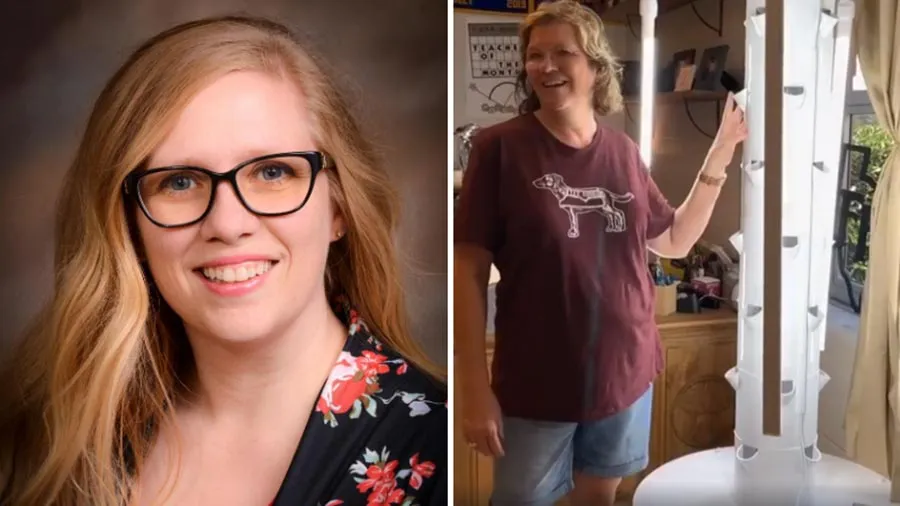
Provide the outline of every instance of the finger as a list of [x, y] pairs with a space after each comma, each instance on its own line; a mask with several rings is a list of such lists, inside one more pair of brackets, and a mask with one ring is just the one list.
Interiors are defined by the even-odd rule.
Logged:
[[473, 439], [470, 447], [475, 451], [481, 454], [489, 457], [491, 456], [489, 447], [486, 438], [479, 438], [477, 439]]
[[730, 120], [731, 124], [738, 128], [744, 125], [745, 120], [745, 116], [742, 111], [738, 108], [734, 113], [732, 118]]
[[497, 431], [492, 431], [487, 440], [489, 448], [494, 456], [501, 457], [504, 455], [501, 439]]
[[483, 434], [475, 430], [464, 430], [463, 435], [463, 439], [468, 447], [476, 451], [483, 452], [487, 447], [487, 443], [486, 434]]
[[724, 109], [723, 116], [723, 121], [731, 116], [734, 109], [734, 95], [730, 92], [728, 92]]
[[477, 442], [481, 439], [485, 438], [487, 434], [487, 429], [482, 429], [476, 426], [472, 426], [466, 425], [463, 429], [462, 434], [463, 440], [468, 443]]
[[467, 431], [464, 434], [464, 438], [467, 443], [472, 449], [489, 457], [493, 456], [493, 451], [489, 442], [492, 436], [492, 430], [488, 428], [480, 428]]

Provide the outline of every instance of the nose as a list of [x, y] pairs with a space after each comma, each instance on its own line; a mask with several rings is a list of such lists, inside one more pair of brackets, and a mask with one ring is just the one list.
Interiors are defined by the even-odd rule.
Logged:
[[259, 229], [260, 219], [244, 207], [234, 189], [228, 182], [220, 182], [210, 211], [201, 223], [200, 230], [201, 237], [208, 241], [219, 241], [229, 244], [234, 244], [244, 237], [251, 235]]
[[556, 64], [553, 58], [549, 55], [545, 55], [540, 58], [538, 69], [543, 73], [549, 73], [554, 72], [558, 69]]

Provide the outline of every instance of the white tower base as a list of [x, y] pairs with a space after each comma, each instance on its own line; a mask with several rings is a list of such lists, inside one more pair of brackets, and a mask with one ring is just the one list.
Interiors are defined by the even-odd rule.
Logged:
[[895, 504], [890, 502], [890, 481], [867, 468], [838, 457], [822, 454], [821, 460], [809, 463], [805, 483], [793, 491], [767, 489], [765, 484], [758, 484], [758, 489], [739, 492], [736, 479], [735, 452], [732, 446], [690, 454], [670, 462], [656, 469], [642, 481], [633, 498], [633, 506], [755, 506], [759, 505], [784, 506], [884, 506]]

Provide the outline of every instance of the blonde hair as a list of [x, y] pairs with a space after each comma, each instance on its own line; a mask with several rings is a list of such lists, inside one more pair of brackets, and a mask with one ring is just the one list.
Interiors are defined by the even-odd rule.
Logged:
[[127, 173], [144, 164], [193, 95], [224, 73], [246, 70], [261, 71], [291, 80], [305, 96], [319, 146], [336, 161], [336, 169], [327, 171], [334, 203], [347, 222], [347, 234], [330, 250], [326, 275], [328, 292], [346, 294], [378, 337], [441, 383], [446, 375], [431, 363], [410, 335], [393, 239], [399, 211], [397, 199], [370, 143], [366, 140], [324, 65], [283, 26], [259, 18], [226, 17], [186, 23], [161, 33], [139, 48], [109, 82], [97, 100], [75, 160], [67, 174], [57, 216], [54, 296], [26, 336], [9, 366], [3, 369], [0, 415], [0, 440], [0, 505], [83, 505], [110, 506], [124, 504], [131, 494], [131, 476], [137, 475], [152, 443], [154, 423], [171, 414], [172, 399], [183, 393], [180, 385], [194, 363], [180, 320], [162, 298], [139, 259], [133, 203], [123, 199], [121, 188]]
[[539, 99], [528, 83], [524, 66], [531, 34], [535, 27], [556, 23], [566, 23], [573, 27], [580, 48], [597, 71], [597, 78], [594, 86], [593, 107], [601, 115], [614, 114], [622, 109], [622, 96], [620, 83], [622, 68], [609, 45], [602, 20], [597, 13], [573, 0], [558, 0], [541, 3], [537, 9], [526, 17], [520, 26], [519, 33], [519, 47], [523, 70], [518, 74], [516, 83], [519, 96], [524, 97], [519, 107], [520, 114], [527, 114], [540, 109]]

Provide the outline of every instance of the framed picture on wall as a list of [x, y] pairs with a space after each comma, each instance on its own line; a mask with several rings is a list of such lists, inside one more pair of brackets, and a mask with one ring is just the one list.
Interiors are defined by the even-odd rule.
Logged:
[[696, 49], [687, 49], [675, 53], [672, 58], [658, 74], [657, 87], [657, 92], [670, 92], [675, 90], [680, 70], [682, 66], [693, 64], [696, 53]]
[[692, 90], [697, 65], [684, 63], [680, 63], [677, 70], [674, 91], [679, 92], [688, 91]]
[[696, 49], [691, 48], [674, 53], [672, 60], [676, 69], [678, 69], [682, 65], [691, 65], [695, 63]]
[[[685, 91], [684, 86], [686, 71], [684, 69], [695, 65], [696, 49], [690, 48], [674, 53], [671, 61], [667, 66], [665, 70], [666, 88], [659, 91]], [[691, 72], [688, 90], [690, 90], [693, 83], [693, 72]]]
[[696, 70], [694, 85], [694, 90], [699, 90], [714, 91], [719, 88], [721, 79], [725, 66], [729, 49], [729, 45], [721, 45], [705, 49]]

